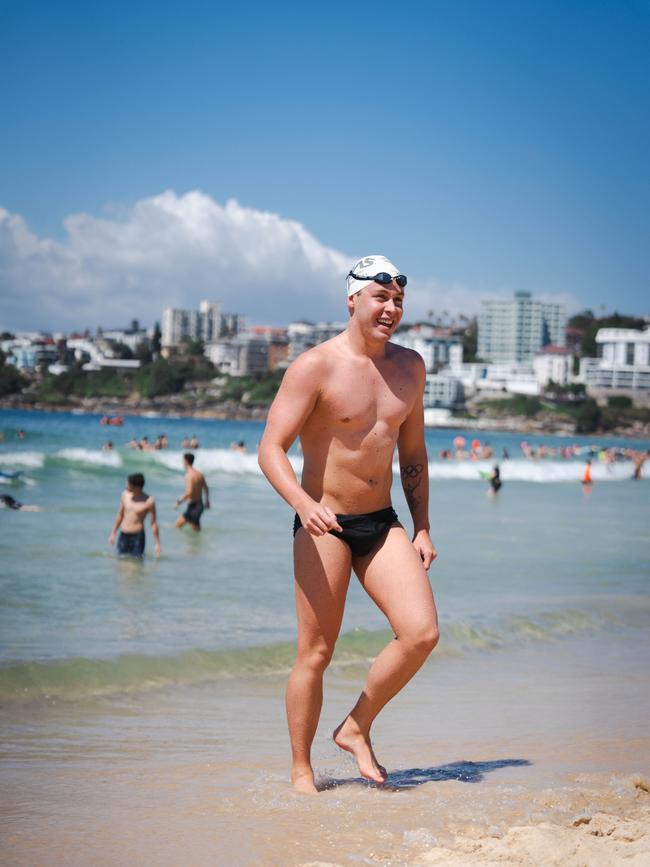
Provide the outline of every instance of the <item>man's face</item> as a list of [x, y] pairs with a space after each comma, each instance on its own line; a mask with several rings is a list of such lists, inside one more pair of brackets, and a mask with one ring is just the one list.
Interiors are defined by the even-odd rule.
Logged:
[[393, 282], [387, 285], [373, 283], [365, 287], [350, 299], [355, 318], [364, 333], [376, 339], [382, 338], [388, 341], [400, 323], [403, 313], [404, 290]]

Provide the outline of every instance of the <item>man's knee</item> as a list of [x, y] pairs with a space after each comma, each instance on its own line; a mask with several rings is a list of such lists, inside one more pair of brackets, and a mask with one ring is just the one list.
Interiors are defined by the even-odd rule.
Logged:
[[333, 656], [334, 646], [324, 641], [319, 641], [299, 650], [297, 662], [301, 665], [307, 667], [316, 672], [323, 672], [329, 664]]
[[436, 622], [420, 624], [416, 627], [408, 634], [407, 641], [412, 650], [420, 655], [427, 656], [431, 653], [438, 643], [439, 639], [439, 630]]

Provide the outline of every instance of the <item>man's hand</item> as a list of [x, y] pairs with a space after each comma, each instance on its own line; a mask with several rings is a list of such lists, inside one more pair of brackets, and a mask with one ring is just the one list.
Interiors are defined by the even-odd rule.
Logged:
[[111, 532], [108, 539], [108, 544], [112, 546], [113, 545], [115, 544], [115, 540], [116, 536], [115, 532]]
[[155, 551], [156, 557], [160, 557], [161, 553], [161, 546], [159, 542], [155, 542]]
[[335, 513], [328, 507], [311, 500], [304, 509], [301, 509], [298, 513], [302, 525], [311, 535], [319, 537], [333, 529], [342, 532], [342, 528], [337, 521]]
[[421, 559], [426, 570], [428, 570], [431, 564], [437, 557], [437, 552], [430, 538], [429, 534], [426, 530], [422, 530], [414, 535], [413, 544]]

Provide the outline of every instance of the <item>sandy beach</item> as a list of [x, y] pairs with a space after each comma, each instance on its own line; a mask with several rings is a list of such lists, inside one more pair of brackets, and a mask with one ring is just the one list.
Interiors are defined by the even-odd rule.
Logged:
[[[196, 432], [203, 444], [196, 457], [215, 494], [199, 538], [173, 530], [175, 499], [182, 488], [180, 452], [134, 453], [119, 442], [110, 456], [101, 451], [105, 431], [89, 416], [24, 414], [12, 423], [28, 432], [25, 442], [4, 444], [3, 466], [22, 468], [24, 475], [6, 486], [21, 500], [41, 505], [41, 513], [2, 512], [0, 596], [1, 862], [12, 867], [109, 867], [136, 864], [246, 867], [314, 865], [539, 864], [577, 865], [648, 864], [650, 751], [650, 640], [648, 484], [632, 481], [629, 465], [596, 466], [594, 489], [586, 493], [580, 484], [581, 461], [506, 461], [499, 498], [489, 498], [476, 467], [431, 460], [431, 514], [440, 555], [430, 574], [441, 614], [441, 642], [421, 672], [381, 715], [373, 732], [377, 755], [391, 775], [383, 791], [363, 783], [352, 760], [333, 745], [330, 734], [356, 699], [370, 661], [390, 637], [381, 614], [353, 581], [335, 663], [327, 674], [325, 704], [313, 754], [322, 792], [313, 798], [296, 795], [290, 787], [284, 689], [295, 640], [291, 566], [291, 515], [261, 478], [254, 454], [236, 455], [229, 447], [232, 440], [258, 441], [257, 423], [165, 421], [171, 441]], [[127, 472], [142, 471], [158, 503], [164, 556], [137, 564], [119, 561], [105, 543]], [[159, 420], [128, 420], [122, 437], [158, 433]], [[430, 454], [436, 455], [450, 435], [428, 431]], [[504, 435], [492, 444], [515, 453], [517, 441]], [[393, 496], [398, 514], [408, 514], [397, 486]]]
[[542, 663], [538, 648], [526, 646], [476, 656], [470, 670], [463, 658], [429, 664], [376, 724], [376, 750], [391, 772], [383, 791], [359, 780], [351, 759], [333, 746], [328, 735], [355, 694], [364, 666], [335, 666], [328, 677], [325, 714], [317, 738], [315, 756], [322, 791], [317, 797], [296, 796], [287, 780], [281, 677], [229, 679], [196, 687], [78, 703], [54, 702], [47, 706], [24, 705], [18, 714], [3, 712], [4, 863], [8, 865], [158, 864], [298, 865], [555, 864], [645, 864], [650, 853], [650, 743], [646, 723], [650, 706], [647, 678], [650, 641], [633, 649], [638, 662], [621, 680], [618, 666], [631, 658], [624, 641], [605, 647], [597, 636], [545, 644]]

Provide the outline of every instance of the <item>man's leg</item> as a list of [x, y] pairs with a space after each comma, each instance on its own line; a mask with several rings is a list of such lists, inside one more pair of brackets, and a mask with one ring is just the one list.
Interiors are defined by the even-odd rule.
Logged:
[[292, 781], [297, 791], [316, 792], [310, 756], [311, 746], [316, 732], [322, 704], [322, 681], [324, 672], [331, 658], [340, 628], [351, 571], [351, 552], [346, 544], [329, 534], [319, 537], [313, 536], [301, 527], [294, 538], [294, 560], [298, 639], [297, 657], [287, 685], [286, 706], [292, 752]]
[[364, 558], [355, 558], [354, 566], [362, 586], [386, 616], [396, 636], [379, 654], [370, 669], [366, 684], [355, 706], [334, 734], [335, 743], [355, 755], [362, 775], [379, 783], [385, 782], [386, 774], [376, 760], [370, 743], [370, 728], [376, 716], [391, 698], [405, 686], [421, 666], [438, 641], [437, 613], [428, 577], [420, 558], [401, 525], [390, 529], [381, 547]]

